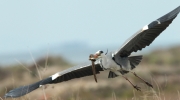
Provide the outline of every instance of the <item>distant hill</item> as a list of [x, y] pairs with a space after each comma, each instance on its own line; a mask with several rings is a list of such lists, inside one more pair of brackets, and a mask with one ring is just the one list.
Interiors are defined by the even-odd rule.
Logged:
[[73, 63], [80, 63], [88, 61], [89, 54], [94, 53], [98, 50], [102, 50], [106, 51], [108, 48], [109, 52], [111, 50], [116, 50], [117, 48], [118, 47], [111, 46], [107, 48], [108, 47], [100, 47], [102, 46], [96, 47], [91, 47], [88, 43], [84, 43], [77, 41], [73, 42], [69, 42], [53, 46], [49, 47], [45, 47], [39, 50], [35, 51], [30, 51], [15, 53], [5, 54], [1, 54], [0, 57], [0, 66], [4, 66], [13, 64], [17, 64], [18, 62], [30, 64], [33, 63], [33, 60], [37, 60], [45, 56], [60, 56], [69, 61]]
[[180, 46], [178, 46], [174, 47], [165, 49], [159, 49], [154, 51], [150, 53], [145, 55], [143, 58], [143, 63], [153, 64], [162, 65], [178, 66], [180, 66]]
[[[107, 47], [100, 46], [98, 47], [93, 47], [86, 43], [79, 41], [73, 41], [75, 42], [70, 42], [59, 44], [57, 44], [53, 46], [52, 45], [49, 47], [42, 47], [42, 49], [35, 51], [30, 51], [15, 53], [5, 54], [1, 54], [0, 57], [0, 66], [12, 65], [14, 64], [21, 63], [32, 64], [33, 62], [33, 60], [38, 60], [44, 57], [53, 56], [60, 56], [72, 63], [76, 64], [86, 62], [88, 61], [88, 58], [89, 54], [95, 53], [97, 50], [101, 50], [106, 51], [108, 48], [108, 51], [113, 51], [118, 49], [121, 45], [116, 45], [118, 46], [111, 45]], [[178, 56], [178, 51], [180, 47], [178, 46], [171, 48], [173, 49], [169, 49], [166, 47], [167, 49], [164, 49], [162, 50], [158, 48], [158, 50], [154, 50], [155, 47], [151, 46], [150, 46], [137, 53], [134, 53], [135, 55], [140, 54], [148, 54], [144, 58], [144, 62], [145, 61], [149, 63], [161, 63], [163, 62], [159, 60], [168, 60], [166, 63], [176, 64], [179, 59], [178, 58], [176, 62], [173, 56]], [[169, 53], [172, 54], [170, 57], [166, 57], [164, 56], [168, 56]], [[146, 53], [149, 53], [151, 51], [154, 51], [149, 54]], [[154, 53], [155, 55], [155, 57], [153, 57]], [[171, 58], [172, 61], [170, 61]], [[178, 50], [176, 50], [177, 48]], [[151, 55], [152, 53], [153, 55]], [[159, 57], [160, 56], [162, 57]]]

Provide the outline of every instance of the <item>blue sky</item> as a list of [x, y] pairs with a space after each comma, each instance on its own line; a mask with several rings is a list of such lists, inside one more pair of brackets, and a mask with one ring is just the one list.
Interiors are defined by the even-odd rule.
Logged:
[[[105, 46], [109, 46], [113, 45], [119, 48], [125, 40], [145, 25], [167, 13], [175, 8], [180, 5], [180, 0], [170, 0], [166, 1], [162, 0], [151, 0], [147, 1], [141, 0], [132, 1], [128, 0], [28, 0], [14, 0], [10, 1], [4, 0], [0, 2], [0, 54], [16, 53], [30, 51], [35, 51], [43, 48], [50, 47], [56, 45], [77, 41], [81, 42], [86, 43], [92, 47]], [[180, 14], [169, 27], [153, 42], [152, 47], [159, 46], [167, 46], [180, 44]]]

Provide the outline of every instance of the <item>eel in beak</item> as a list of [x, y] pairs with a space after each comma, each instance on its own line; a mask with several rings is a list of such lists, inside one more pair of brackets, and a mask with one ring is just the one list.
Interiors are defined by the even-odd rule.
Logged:
[[97, 57], [95, 55], [91, 54], [90, 53], [89, 59], [92, 63], [92, 70], [94, 77], [96, 84], [97, 82], [97, 80], [95, 67], [94, 61], [95, 62]]

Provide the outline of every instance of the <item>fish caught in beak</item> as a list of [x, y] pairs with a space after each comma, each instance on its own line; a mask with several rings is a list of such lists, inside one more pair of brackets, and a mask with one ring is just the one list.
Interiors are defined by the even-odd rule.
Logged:
[[99, 58], [101, 58], [101, 53], [102, 55], [103, 51], [98, 51], [94, 54], [90, 54], [89, 59], [90, 61], [91, 59], [92, 65], [92, 69], [94, 77], [94, 78], [97, 84], [97, 80], [96, 73], [95, 66], [94, 62]]
[[94, 78], [97, 84], [97, 80], [95, 67], [94, 63], [96, 60], [95, 56], [92, 54], [91, 55], [90, 53], [89, 60], [91, 60], [92, 64], [92, 69], [94, 77]]

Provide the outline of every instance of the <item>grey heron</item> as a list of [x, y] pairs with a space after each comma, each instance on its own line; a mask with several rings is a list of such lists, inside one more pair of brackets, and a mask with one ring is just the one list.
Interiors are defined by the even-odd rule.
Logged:
[[[133, 56], [129, 55], [133, 52], [138, 52], [136, 51], [141, 50], [152, 43], [154, 39], [168, 27], [176, 17], [180, 11], [180, 6], [178, 6], [178, 7], [165, 15], [151, 22], [150, 24], [146, 25], [137, 32], [131, 37], [117, 50], [116, 51], [105, 54], [100, 50], [90, 56], [90, 59], [96, 61], [94, 62], [95, 74], [99, 74], [101, 72], [99, 71], [109, 70], [109, 74], [108, 78], [114, 78], [120, 75], [121, 75], [132, 84], [135, 89], [140, 90], [140, 88], [135, 85], [134, 85], [123, 75], [129, 72], [137, 66], [140, 62], [142, 58], [142, 56]], [[26, 86], [22, 86], [12, 90], [5, 94], [5, 97], [11, 97], [13, 98], [22, 96], [42, 86], [42, 85], [59, 83], [65, 81], [67, 81], [71, 79], [78, 78], [86, 76], [93, 75], [91, 63], [83, 65], [77, 66], [75, 66], [70, 68], [63, 71], [57, 73], [49, 77], [32, 84]], [[144, 80], [142, 79], [148, 86], [152, 87], [152, 85]], [[141, 79], [140, 77], [135, 74], [137, 73], [133, 73], [133, 74]]]

